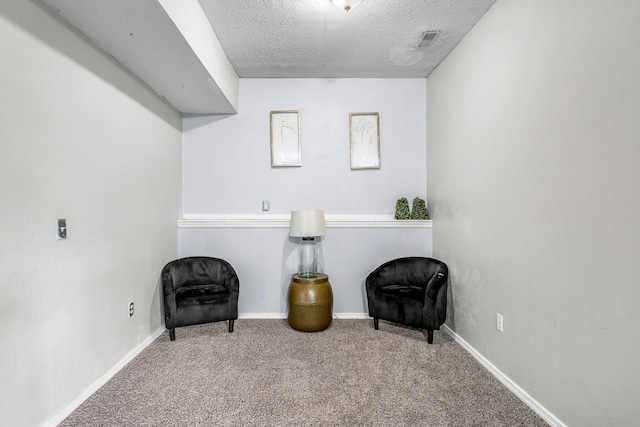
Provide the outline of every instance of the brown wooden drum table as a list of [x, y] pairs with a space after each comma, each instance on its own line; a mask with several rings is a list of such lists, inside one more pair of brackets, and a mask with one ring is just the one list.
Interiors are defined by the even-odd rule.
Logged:
[[289, 307], [288, 320], [289, 325], [297, 330], [307, 332], [314, 332], [324, 330], [330, 326], [332, 319], [332, 314], [333, 298], [332, 289], [326, 274], [319, 274], [314, 278], [304, 278], [294, 273], [289, 289], [288, 296]]

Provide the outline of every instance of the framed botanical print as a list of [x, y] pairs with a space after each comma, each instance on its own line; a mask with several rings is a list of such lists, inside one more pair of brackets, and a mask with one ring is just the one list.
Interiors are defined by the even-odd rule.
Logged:
[[270, 111], [270, 132], [271, 154], [271, 167], [301, 167], [300, 127], [299, 116], [299, 111], [291, 110], [283, 111]]
[[350, 149], [351, 169], [380, 169], [381, 162], [380, 157], [379, 115], [377, 112], [358, 112], [349, 114]]

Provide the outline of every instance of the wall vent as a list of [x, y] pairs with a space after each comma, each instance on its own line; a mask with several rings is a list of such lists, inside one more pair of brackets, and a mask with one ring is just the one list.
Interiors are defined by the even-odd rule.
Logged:
[[417, 47], [421, 48], [425, 48], [430, 46], [440, 33], [440, 31], [438, 30], [429, 30], [431, 31], [426, 31], [422, 34], [418, 43]]

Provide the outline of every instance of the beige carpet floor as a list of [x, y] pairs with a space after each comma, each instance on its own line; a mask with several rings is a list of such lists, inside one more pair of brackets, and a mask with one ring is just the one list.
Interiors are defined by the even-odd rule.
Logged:
[[479, 364], [444, 332], [435, 331], [433, 345], [427, 344], [425, 335], [420, 331], [381, 321], [379, 331], [374, 330], [372, 320], [335, 320], [327, 330], [315, 333], [303, 333], [291, 329], [285, 320], [242, 320], [236, 320], [234, 333], [228, 334], [225, 322], [176, 329], [176, 342], [169, 342], [168, 333], [163, 334], [67, 418], [61, 426], [434, 426], [546, 426], [545, 422]]

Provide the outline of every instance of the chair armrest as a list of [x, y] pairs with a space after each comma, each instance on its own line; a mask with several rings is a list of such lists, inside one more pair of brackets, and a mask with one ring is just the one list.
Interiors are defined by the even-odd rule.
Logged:
[[439, 289], [446, 283], [448, 275], [448, 271], [443, 271], [440, 267], [436, 272], [430, 280], [427, 285], [425, 293], [428, 298], [435, 300], [437, 296]]
[[175, 284], [174, 275], [174, 269], [170, 266], [166, 266], [162, 271], [161, 277], [163, 289], [163, 295], [167, 296], [172, 294], [175, 295], [176, 288]]
[[227, 261], [221, 260], [220, 261], [224, 267], [224, 278], [223, 283], [226, 288], [232, 293], [239, 293], [239, 279], [236, 272], [230, 264]]
[[[161, 276], [165, 314], [165, 322], [167, 322], [171, 319], [175, 320], [177, 308], [176, 301], [176, 292], [174, 276], [174, 267], [167, 265], [162, 271]], [[167, 327], [171, 327], [168, 324]]]

